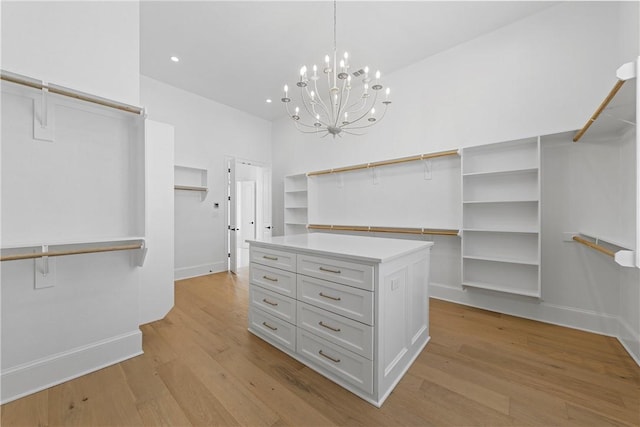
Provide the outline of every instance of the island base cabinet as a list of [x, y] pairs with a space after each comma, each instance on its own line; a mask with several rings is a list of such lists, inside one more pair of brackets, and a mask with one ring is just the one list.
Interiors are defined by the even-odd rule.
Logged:
[[[370, 403], [380, 407], [429, 341], [429, 313], [428, 290], [430, 246], [434, 243], [380, 238], [312, 233], [302, 236], [272, 237], [269, 242], [251, 241], [251, 250], [261, 255], [251, 255], [249, 325], [250, 332]], [[295, 272], [265, 265], [264, 253], [280, 259], [297, 260]]]

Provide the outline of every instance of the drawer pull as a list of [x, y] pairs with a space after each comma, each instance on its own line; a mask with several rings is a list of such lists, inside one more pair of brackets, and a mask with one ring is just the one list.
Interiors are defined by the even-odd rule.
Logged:
[[330, 299], [336, 301], [340, 301], [341, 299], [341, 297], [332, 297], [334, 296], [327, 295], [322, 292], [321, 292], [318, 294], [322, 297]]
[[269, 256], [267, 255], [263, 255], [263, 258], [266, 259], [276, 261], [278, 260], [278, 257]]
[[270, 325], [266, 322], [261, 323], [266, 327], [274, 331], [277, 331], [278, 328], [276, 327], [274, 327]]
[[325, 324], [321, 321], [320, 320], [319, 325], [323, 327], [331, 330], [336, 332], [340, 332], [342, 330], [339, 328], [335, 328], [326, 324]]
[[277, 282], [278, 280], [277, 278], [269, 277], [271, 276], [264, 275], [263, 278], [264, 279], [274, 282]]
[[340, 363], [340, 359], [336, 359], [322, 352], [324, 351], [320, 350], [319, 349], [319, 354], [324, 357], [336, 363]]
[[319, 266], [319, 270], [323, 271], [328, 272], [339, 274], [342, 272], [340, 270], [336, 270], [327, 268], [321, 266], [320, 268]]
[[263, 302], [264, 302], [268, 304], [273, 306], [277, 306], [278, 304], [279, 303], [275, 303], [270, 301], [265, 298], [264, 297]]

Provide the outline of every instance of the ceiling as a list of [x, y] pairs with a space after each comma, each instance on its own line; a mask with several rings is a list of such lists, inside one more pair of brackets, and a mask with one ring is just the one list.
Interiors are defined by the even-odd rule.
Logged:
[[[333, 46], [333, 3], [327, 1], [150, 1], [141, 1], [141, 73], [147, 76], [271, 121], [284, 114], [281, 101], [283, 84], [294, 85], [301, 65], [320, 64]], [[349, 52], [350, 64], [356, 69], [369, 65], [374, 70], [379, 68], [384, 75], [552, 6], [558, 2], [525, 1], [469, 2], [447, 1], [339, 1], [337, 5], [337, 44], [339, 55], [345, 50]], [[169, 59], [174, 55], [181, 59], [177, 64]], [[270, 105], [264, 101], [268, 98], [274, 99]]]

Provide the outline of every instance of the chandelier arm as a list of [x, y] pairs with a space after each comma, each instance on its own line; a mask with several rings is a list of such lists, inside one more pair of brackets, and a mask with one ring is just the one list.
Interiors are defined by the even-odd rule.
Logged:
[[[356, 113], [363, 109], [365, 106], [366, 108], [367, 100], [369, 98], [363, 98], [361, 97], [360, 99], [362, 102], [357, 101], [355, 102], [345, 110], [348, 112], [352, 114]], [[357, 107], [358, 105], [359, 104], [361, 105], [357, 108], [352, 110], [350, 109]]]
[[[370, 110], [370, 108], [367, 108], [367, 109], [364, 114], [363, 114], [355, 120], [351, 122], [350, 123], [350, 124], [354, 124], [358, 122], [364, 118], [365, 117], [366, 117]], [[372, 103], [371, 104], [372, 109], [376, 104], [377, 100], [377, 90], [374, 98]], [[365, 106], [367, 104], [366, 100], [365, 102]], [[369, 126], [364, 126], [367, 127]]]
[[[329, 116], [329, 113], [324, 102], [324, 101], [318, 92], [317, 87], [316, 85], [315, 89], [315, 93], [320, 102], [320, 105], [324, 111], [327, 116]], [[302, 97], [304, 100], [304, 96], [303, 89], [307, 94], [309, 99], [311, 99], [311, 97], [308, 86], [301, 88], [301, 99]], [[313, 116], [315, 119], [315, 115], [319, 113], [315, 110], [315, 106], [312, 105], [311, 108], [313, 112]]]
[[[342, 87], [340, 99], [340, 103], [338, 109], [335, 119], [335, 122], [334, 126], [337, 127], [342, 127], [342, 125], [339, 126], [338, 123], [342, 114], [343, 110], [342, 111], [343, 105], [343, 100], [345, 96], [346, 95], [344, 95], [347, 82], [347, 79], [344, 79]], [[349, 93], [349, 91], [347, 91], [346, 100], [344, 100], [344, 101], [345, 106], [348, 101]]]
[[[318, 129], [320, 128], [314, 127], [316, 129], [314, 130], [309, 131], [301, 129], [298, 125], [301, 123], [295, 122], [296, 127], [299, 132], [309, 134], [322, 132]], [[311, 127], [313, 127], [312, 125]]]
[[[318, 96], [318, 98], [323, 109], [327, 115], [328, 117], [329, 115], [328, 109], [325, 103], [318, 90], [317, 84], [317, 80], [318, 79], [314, 80], [314, 86], [315, 92]], [[308, 90], [307, 88], [307, 92], [308, 94]]]
[[[311, 116], [313, 120], [316, 120], [316, 116], [310, 112], [309, 107], [305, 101], [304, 95], [302, 92], [305, 89], [301, 88], [301, 99], [303, 105], [309, 116]], [[323, 123], [319, 120], [318, 118], [318, 122]]]
[[348, 128], [346, 128], [350, 130], [357, 129], [362, 129], [370, 127], [375, 125], [381, 122], [384, 118], [386, 114], [387, 110], [387, 106], [385, 104], [385, 110], [384, 108], [383, 113], [380, 118], [376, 120], [376, 121], [366, 125], [356, 127]]
[[343, 129], [343, 131], [341, 132], [351, 135], [361, 136], [365, 135], [363, 133], [359, 133], [353, 132], [349, 130]]
[[288, 103], [285, 103], [285, 108], [288, 114], [289, 114], [289, 118], [291, 118], [296, 123], [296, 127], [299, 129], [298, 125], [301, 125], [306, 127], [315, 128], [315, 126], [306, 124], [306, 123], [301, 122], [298, 120], [293, 119], [293, 118], [289, 109]]

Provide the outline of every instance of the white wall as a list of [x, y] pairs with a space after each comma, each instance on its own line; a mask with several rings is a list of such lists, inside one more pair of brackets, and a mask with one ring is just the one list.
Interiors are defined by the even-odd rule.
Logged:
[[88, 1], [84, 2], [70, 1], [2, 1], [2, 69], [118, 101], [135, 105], [139, 105], [139, 5], [137, 1]]
[[[273, 129], [274, 153], [288, 153], [287, 157], [274, 155], [274, 222], [277, 226], [276, 233], [282, 233], [283, 214], [282, 209], [283, 176], [291, 174], [526, 137], [580, 128], [615, 83], [615, 71], [621, 64], [635, 59], [638, 54], [638, 4], [606, 2], [566, 2], [385, 76], [385, 83], [392, 88], [393, 103], [384, 121], [361, 137], [346, 136], [334, 141], [298, 133], [287, 117], [275, 122]], [[624, 272], [624, 283], [620, 285], [620, 270], [607, 259], [602, 271], [588, 271], [587, 289], [580, 287], [580, 281], [544, 273], [576, 270], [584, 267], [584, 260], [576, 256], [569, 259], [548, 257], [543, 258], [543, 301], [488, 292], [464, 292], [460, 286], [459, 261], [455, 267], [451, 261], [459, 256], [459, 242], [445, 237], [437, 238], [432, 256], [447, 262], [433, 262], [432, 295], [490, 309], [615, 335], [620, 314], [621, 287], [636, 290], [638, 274]], [[562, 228], [557, 216], [543, 217], [544, 227]], [[609, 164], [620, 164], [620, 148], [613, 148], [607, 157]], [[620, 172], [620, 179], [633, 180], [635, 172], [629, 165]], [[637, 312], [637, 293], [628, 290], [630, 296]], [[403, 189], [410, 199], [413, 189], [408, 186]], [[631, 316], [629, 321], [636, 329], [637, 316]], [[556, 172], [567, 179], [559, 164]], [[392, 216], [385, 225], [394, 225]]]
[[[204, 168], [208, 170], [208, 195], [202, 202], [199, 195], [188, 192], [175, 192], [175, 275], [176, 279], [223, 271], [227, 269], [225, 200], [227, 190], [225, 157], [229, 156], [267, 164], [271, 162], [271, 123], [191, 93], [176, 88], [142, 75], [141, 80], [141, 98], [150, 118], [175, 126], [175, 161], [177, 165]], [[214, 203], [219, 203], [219, 208], [214, 210]]]
[[[34, 289], [34, 261], [4, 262], [2, 268], [2, 389], [0, 400], [4, 402], [141, 353], [141, 334], [139, 330], [139, 290], [140, 269], [133, 264], [128, 252], [59, 257], [56, 261], [56, 279], [54, 288]], [[139, 104], [139, 6], [137, 2], [2, 2], [2, 49], [1, 68], [122, 102]], [[64, 131], [59, 128], [55, 142], [28, 141], [29, 148], [41, 153], [61, 147], [62, 142], [84, 135], [91, 138], [91, 121], [82, 120], [81, 130]], [[6, 218], [3, 214], [3, 228], [26, 231], [20, 236], [28, 236], [29, 225], [12, 216]], [[128, 168], [128, 161], [117, 155], [100, 165]], [[109, 132], [101, 132], [93, 145], [81, 146], [85, 150], [98, 149], [105, 138], [114, 138]], [[94, 172], [86, 178], [99, 181], [96, 192], [103, 188], [112, 188]], [[68, 162], [69, 169], [87, 171], [80, 158]], [[31, 121], [31, 110], [9, 111], [3, 109], [3, 113], [20, 114]], [[42, 174], [53, 158], [45, 156], [31, 162], [42, 162]], [[71, 233], [86, 235], [81, 218]], [[70, 115], [69, 110], [56, 106], [59, 121]], [[124, 203], [114, 214], [131, 208], [137, 211], [143, 208]], [[51, 191], [65, 197], [71, 191], [52, 186]], [[78, 191], [73, 196], [72, 202], [82, 201], [85, 191]], [[3, 170], [4, 190], [15, 176], [7, 176]], [[50, 229], [45, 236], [29, 236], [35, 239], [57, 237]], [[5, 197], [10, 196], [3, 191], [3, 208], [8, 208]], [[44, 211], [55, 208], [49, 204], [41, 207]], [[83, 212], [90, 211], [91, 206], [83, 206]], [[8, 141], [3, 138], [3, 150]], [[69, 236], [59, 235], [61, 241]], [[97, 235], [103, 230], [93, 230]], [[96, 151], [87, 152], [91, 157]], [[126, 134], [115, 137], [127, 138]]]

